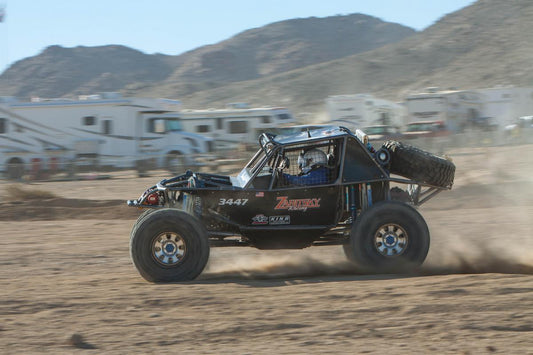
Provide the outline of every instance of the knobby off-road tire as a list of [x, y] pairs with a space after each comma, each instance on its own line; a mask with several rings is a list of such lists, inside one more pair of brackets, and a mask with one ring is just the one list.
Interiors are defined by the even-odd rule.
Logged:
[[389, 151], [391, 155], [390, 170], [391, 173], [403, 176], [414, 180], [423, 182], [437, 187], [450, 188], [453, 184], [455, 172], [455, 165], [450, 161], [413, 146], [394, 141], [387, 141], [382, 146]]
[[148, 215], [157, 211], [158, 211], [158, 209], [148, 208], [150, 209], [145, 209], [139, 216], [137, 219], [136, 223], [135, 223], [133, 228], [132, 231], [133, 233], [133, 230], [141, 221], [143, 219]]
[[395, 201], [385, 201], [377, 203], [366, 210], [358, 217], [350, 233], [349, 243], [344, 245], [344, 251], [349, 260], [355, 263], [358, 268], [366, 272], [395, 273], [413, 271], [423, 263], [429, 250], [430, 239], [428, 227], [422, 216], [412, 207], [403, 203]]
[[193, 280], [202, 272], [209, 258], [209, 244], [206, 230], [196, 218], [180, 210], [174, 209], [163, 209], [141, 215], [134, 226], [130, 237], [130, 255], [135, 266], [142, 277], [151, 282], [176, 282]]

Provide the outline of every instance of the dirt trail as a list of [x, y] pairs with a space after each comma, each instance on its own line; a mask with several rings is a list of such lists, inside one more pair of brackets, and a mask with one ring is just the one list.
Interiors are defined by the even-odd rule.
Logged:
[[533, 350], [533, 239], [531, 235], [533, 146], [456, 150], [457, 177], [454, 188], [441, 194], [420, 208], [430, 228], [432, 239], [428, 259], [419, 272], [412, 275], [361, 275], [346, 262], [340, 246], [286, 251], [261, 251], [249, 248], [213, 248], [208, 267], [197, 281], [183, 284], [151, 284], [144, 281], [131, 265], [128, 248], [129, 233], [138, 211], [124, 206], [123, 200], [136, 197], [160, 177], [137, 179], [126, 177], [100, 181], [32, 183], [30, 187], [51, 192], [58, 197], [42, 202], [8, 201], [5, 191], [10, 184], [0, 181], [0, 320], [0, 352], [5, 354], [80, 353], [128, 354], [137, 353], [234, 353], [238, 354], [305, 353], [372, 353], [407, 354], [418, 353], [481, 354], [485, 353], [526, 354]]

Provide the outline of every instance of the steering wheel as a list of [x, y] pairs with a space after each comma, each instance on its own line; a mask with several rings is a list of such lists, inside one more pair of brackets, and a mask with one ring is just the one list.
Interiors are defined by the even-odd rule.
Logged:
[[282, 170], [286, 169], [290, 167], [290, 161], [288, 157], [283, 157], [279, 163], [278, 165], [278, 169]]
[[285, 176], [284, 178], [283, 171], [284, 169], [289, 168], [290, 164], [290, 161], [288, 157], [283, 157], [276, 168], [275, 167], [274, 178], [274, 186], [282, 186], [286, 185]]

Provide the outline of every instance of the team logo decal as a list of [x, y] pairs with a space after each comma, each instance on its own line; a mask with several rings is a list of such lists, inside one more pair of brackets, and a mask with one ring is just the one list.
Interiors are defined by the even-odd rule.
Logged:
[[264, 225], [268, 224], [270, 218], [262, 214], [259, 215], [256, 215], [256, 216], [252, 218], [252, 224], [255, 225]]
[[277, 197], [278, 203], [274, 209], [277, 210], [300, 211], [306, 211], [310, 208], [320, 208], [320, 198], [291, 199], [286, 196], [281, 196]]
[[262, 214], [260, 214], [255, 216], [252, 219], [252, 225], [286, 225], [290, 224], [290, 215], [266, 216]]
[[285, 225], [290, 224], [290, 216], [288, 215], [282, 215], [280, 216], [270, 216], [269, 219], [269, 224], [272, 225]]

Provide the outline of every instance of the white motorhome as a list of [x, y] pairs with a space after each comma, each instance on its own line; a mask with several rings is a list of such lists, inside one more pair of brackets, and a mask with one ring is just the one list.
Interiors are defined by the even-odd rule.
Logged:
[[[180, 102], [174, 100], [139, 98], [124, 98], [117, 94], [82, 96], [78, 100], [58, 99], [34, 99], [30, 102], [8, 102], [8, 109], [17, 116], [25, 119], [31, 127], [47, 126], [55, 132], [54, 143], [72, 150], [74, 159], [90, 159], [100, 166], [108, 166], [118, 168], [134, 168], [145, 169], [149, 167], [160, 167], [171, 168], [176, 165], [193, 165], [195, 155], [211, 152], [213, 148], [212, 139], [199, 135], [182, 131], [179, 111]], [[26, 163], [26, 158], [20, 159]]]
[[339, 95], [331, 96], [326, 99], [326, 106], [329, 116], [330, 122], [333, 123], [346, 126], [351, 129], [363, 129], [369, 126], [383, 125], [395, 127], [399, 127], [405, 125], [405, 109], [402, 105], [386, 100], [375, 97], [369, 94], [356, 94], [354, 95]]
[[437, 121], [444, 123], [449, 131], [456, 132], [460, 131], [476, 120], [482, 115], [483, 109], [483, 100], [482, 95], [475, 91], [461, 90], [451, 90], [441, 91], [437, 88], [427, 88], [425, 92], [417, 93], [408, 96], [406, 100], [406, 104], [408, 115], [408, 123], [420, 122]]
[[484, 105], [483, 110], [483, 116], [491, 118], [492, 121], [499, 126], [502, 127], [516, 123], [518, 117], [530, 115], [533, 111], [533, 87], [494, 87], [475, 90], [482, 95]]
[[218, 149], [231, 149], [236, 147], [241, 144], [256, 144], [259, 136], [266, 131], [288, 124], [294, 123], [294, 119], [289, 110], [285, 108], [272, 108], [268, 107], [260, 108], [250, 108], [245, 104], [240, 103], [231, 105], [224, 109], [188, 110], [181, 111], [181, 117], [184, 130], [208, 136], [214, 139]]
[[45, 170], [50, 171], [57, 170], [67, 162], [73, 159], [73, 151], [57, 139], [62, 133], [54, 128], [28, 120], [12, 112], [5, 106], [5, 102], [0, 102], [0, 171], [4, 172], [8, 178], [14, 179], [18, 179], [23, 175], [25, 170], [30, 170], [35, 169], [40, 171]]

